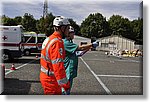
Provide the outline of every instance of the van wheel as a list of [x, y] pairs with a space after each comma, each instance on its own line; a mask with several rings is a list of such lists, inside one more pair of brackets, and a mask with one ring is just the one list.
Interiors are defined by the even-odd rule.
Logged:
[[10, 54], [8, 52], [4, 52], [2, 55], [2, 61], [6, 62], [10, 60], [11, 58]]
[[27, 57], [28, 56], [30, 55], [30, 51], [29, 50], [25, 50], [24, 53]]

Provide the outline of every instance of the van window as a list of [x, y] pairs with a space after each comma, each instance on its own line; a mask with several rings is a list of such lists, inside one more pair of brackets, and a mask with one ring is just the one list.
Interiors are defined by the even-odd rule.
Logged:
[[35, 37], [31, 36], [24, 36], [24, 43], [35, 43]]
[[43, 43], [43, 41], [47, 38], [45, 37], [38, 37], [37, 41], [39, 42], [37, 43]]

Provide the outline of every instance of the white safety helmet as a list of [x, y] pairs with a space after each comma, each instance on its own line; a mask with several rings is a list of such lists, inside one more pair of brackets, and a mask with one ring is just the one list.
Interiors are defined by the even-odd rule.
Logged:
[[74, 28], [71, 26], [69, 26], [69, 32], [74, 32]]
[[53, 26], [66, 26], [70, 24], [70, 23], [67, 18], [66, 18], [62, 16], [56, 16], [56, 17], [53, 21]]

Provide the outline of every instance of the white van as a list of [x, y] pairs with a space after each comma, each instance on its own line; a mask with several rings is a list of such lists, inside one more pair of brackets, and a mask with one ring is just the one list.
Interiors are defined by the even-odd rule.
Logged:
[[46, 38], [45, 34], [24, 34], [24, 42], [23, 40], [24, 51], [23, 51], [25, 56], [26, 54], [27, 56], [31, 54], [32, 53], [39, 53], [41, 51], [42, 45], [43, 42]]
[[23, 26], [20, 25], [16, 26], [6, 26], [0, 25], [0, 33], [1, 37], [0, 46], [1, 57], [2, 61], [8, 61], [15, 58], [22, 57], [22, 52], [23, 48], [22, 46], [22, 42], [23, 38], [22, 40], [23, 34], [22, 36], [23, 32]]

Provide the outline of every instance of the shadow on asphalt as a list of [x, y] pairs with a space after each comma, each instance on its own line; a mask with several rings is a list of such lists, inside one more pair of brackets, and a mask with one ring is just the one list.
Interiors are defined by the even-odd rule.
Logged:
[[14, 78], [6, 78], [4, 82], [4, 93], [3, 91], [2, 95], [27, 95], [29, 93], [31, 85], [31, 83], [27, 81], [21, 80]]

